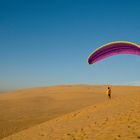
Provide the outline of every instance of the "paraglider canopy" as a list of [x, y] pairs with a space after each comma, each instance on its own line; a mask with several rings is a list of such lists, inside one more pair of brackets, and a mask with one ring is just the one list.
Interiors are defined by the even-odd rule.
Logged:
[[123, 54], [131, 54], [140, 56], [140, 46], [131, 42], [121, 41], [115, 41], [117, 42], [112, 42], [104, 45], [98, 48], [90, 55], [88, 59], [88, 63], [91, 64], [95, 63], [101, 60], [114, 55]]

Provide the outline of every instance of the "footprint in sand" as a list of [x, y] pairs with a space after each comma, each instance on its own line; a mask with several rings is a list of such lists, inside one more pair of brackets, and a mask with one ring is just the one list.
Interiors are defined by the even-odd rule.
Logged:
[[38, 134], [41, 136], [46, 136], [43, 134]]
[[87, 138], [88, 138], [88, 137], [83, 128], [81, 128], [81, 134], [82, 132], [81, 139], [85, 140], [83, 139]]
[[69, 136], [71, 136], [71, 134], [69, 133], [66, 134]]
[[116, 135], [119, 137], [121, 137], [121, 135]]
[[73, 117], [75, 117], [81, 112], [76, 112], [78, 113], [73, 114]]
[[129, 128], [132, 126], [128, 125], [128, 129]]
[[73, 134], [69, 133], [67, 133], [67, 137], [68, 136], [72, 138], [72, 140], [76, 140]]
[[102, 124], [103, 125], [105, 125], [108, 121], [108, 119], [109, 121], [108, 116]]
[[72, 140], [80, 139], [83, 140], [86, 138], [88, 138], [84, 132], [83, 133], [83, 129], [80, 130], [82, 131], [80, 135], [75, 134], [77, 135], [76, 136], [72, 134], [68, 133], [67, 132], [67, 136], [70, 136]]
[[114, 138], [114, 140], [118, 140], [119, 137], [120, 139], [121, 135], [118, 134], [116, 138]]

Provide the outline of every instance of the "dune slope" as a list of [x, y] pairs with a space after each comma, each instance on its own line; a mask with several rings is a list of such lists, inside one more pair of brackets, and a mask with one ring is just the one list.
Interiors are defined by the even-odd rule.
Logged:
[[28, 128], [41, 123], [49, 120], [59, 116], [73, 111], [93, 104], [100, 101], [105, 100], [99, 96], [101, 95], [95, 93], [100, 93], [102, 92], [100, 88], [95, 86], [96, 87], [92, 86], [76, 85], [78, 86], [59, 86], [43, 88], [26, 89], [22, 90], [15, 91], [15, 92], [0, 94], [0, 138], [3, 138], [7, 136]]
[[[121, 139], [125, 140], [134, 139], [140, 139], [140, 87], [112, 87], [113, 92], [114, 91], [112, 100], [108, 100], [105, 94], [99, 94], [100, 93], [104, 93], [105, 86], [100, 87], [88, 86], [72, 86], [68, 87], [63, 87], [63, 90], [61, 89], [62, 87], [54, 87], [45, 92], [47, 92], [47, 97], [48, 97], [56, 101], [61, 101], [63, 100], [67, 102], [67, 104], [62, 104], [61, 109], [58, 111], [59, 106], [56, 110], [59, 112], [55, 112], [51, 107], [49, 114], [52, 111], [53, 116], [45, 122], [45, 118], [42, 122], [35, 123], [36, 121], [34, 118], [38, 118], [39, 116], [34, 115], [35, 117], [29, 121], [34, 121], [33, 125], [28, 126], [26, 130], [21, 129], [20, 132], [13, 131], [10, 136], [4, 138], [3, 140], [31, 140], [29, 139], [36, 140], [69, 140], [86, 140], [84, 139], [94, 140], [92, 139], [101, 140], [107, 139], [114, 140]], [[20, 93], [21, 95], [14, 93], [13, 98], [19, 96], [18, 98], [24, 95], [24, 99], [28, 97], [32, 98], [32, 94]], [[38, 94], [42, 96], [43, 93], [38, 93], [36, 89], [33, 95], [38, 97]], [[36, 112], [33, 109], [31, 114], [42, 113], [43, 116], [46, 116], [41, 112]], [[6, 95], [9, 97], [1, 97], [1, 99], [11, 98], [12, 94]], [[24, 121], [25, 125], [29, 122], [25, 119]], [[56, 103], [54, 101], [53, 104], [47, 103], [53, 105]], [[55, 91], [59, 91], [56, 95]], [[11, 130], [15, 126], [11, 126]], [[69, 107], [65, 106], [69, 104]], [[4, 130], [7, 130], [6, 126]], [[52, 101], [49, 99], [45, 99], [47, 100]]]

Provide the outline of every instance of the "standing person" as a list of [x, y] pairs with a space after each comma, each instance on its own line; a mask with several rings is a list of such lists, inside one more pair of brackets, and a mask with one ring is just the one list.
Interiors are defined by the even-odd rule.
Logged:
[[110, 100], [111, 98], [111, 88], [109, 86], [107, 89], [107, 94], [109, 98]]

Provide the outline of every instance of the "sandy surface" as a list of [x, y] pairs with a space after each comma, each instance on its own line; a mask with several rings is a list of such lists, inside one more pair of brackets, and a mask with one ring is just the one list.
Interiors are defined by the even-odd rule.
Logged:
[[94, 140], [119, 140], [117, 139], [127, 140], [140, 139], [140, 87], [116, 86], [118, 87], [112, 86], [113, 96], [111, 100], [108, 99], [104, 93], [106, 89], [106, 86], [90, 86], [80, 85], [78, 86], [63, 86], [44, 88], [30, 89], [17, 91], [12, 93], [2, 94], [0, 96], [0, 135], [1, 139], [4, 138], [3, 140], [87, 140], [85, 139]]

